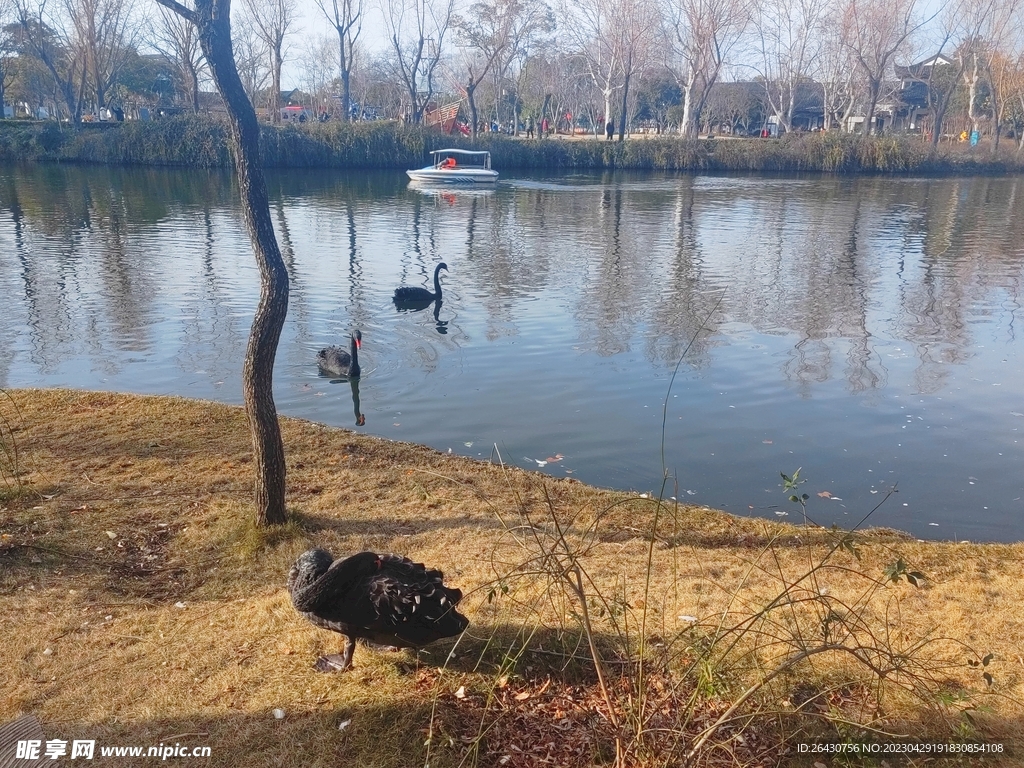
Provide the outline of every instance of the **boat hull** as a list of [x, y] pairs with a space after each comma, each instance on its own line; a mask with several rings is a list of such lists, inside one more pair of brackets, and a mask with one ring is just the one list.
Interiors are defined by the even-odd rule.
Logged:
[[495, 171], [483, 168], [467, 168], [441, 169], [431, 166], [420, 169], [406, 171], [409, 178], [415, 181], [436, 184], [492, 184], [496, 182], [499, 174]]

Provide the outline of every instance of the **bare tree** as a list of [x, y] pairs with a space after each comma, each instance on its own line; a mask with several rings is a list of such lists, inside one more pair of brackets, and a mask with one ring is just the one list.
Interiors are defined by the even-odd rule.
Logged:
[[809, 80], [823, 44], [823, 23], [827, 10], [826, 0], [766, 0], [760, 4], [754, 23], [758, 38], [762, 64], [761, 72], [768, 102], [783, 130], [791, 131], [798, 87]]
[[243, 366], [243, 395], [251, 430], [254, 456], [256, 525], [281, 524], [286, 522], [285, 493], [286, 468], [283, 444], [272, 389], [273, 368], [278, 344], [288, 309], [289, 278], [273, 228], [266, 185], [259, 153], [259, 129], [254, 108], [247, 96], [235, 65], [230, 26], [230, 0], [194, 0], [192, 9], [172, 0], [156, 0], [195, 25], [199, 32], [201, 46], [216, 85], [227, 107], [243, 213], [261, 275], [261, 296], [254, 318]]
[[342, 100], [343, 120], [348, 121], [351, 116], [351, 79], [356, 53], [356, 44], [362, 29], [363, 0], [315, 0], [317, 6], [337, 32], [338, 38], [338, 69], [342, 87]]
[[603, 100], [603, 121], [612, 121], [612, 96], [622, 85], [622, 54], [616, 16], [616, 4], [627, 0], [559, 0], [560, 28], [568, 43], [570, 52], [581, 58], [594, 85], [601, 93]]
[[[927, 87], [928, 104], [931, 112], [932, 122], [931, 145], [936, 148], [940, 139], [947, 109], [960, 84], [960, 80], [966, 76], [969, 66], [973, 65], [974, 90], [982, 67], [979, 57], [984, 44], [980, 36], [993, 7], [993, 0], [953, 0], [942, 8], [938, 25], [941, 37], [935, 56], [923, 66], [925, 71], [920, 73]], [[969, 113], [973, 113], [973, 93], [969, 101]], [[947, 47], [952, 48], [948, 55], [944, 51]]]
[[537, 52], [542, 49], [550, 40], [549, 36], [556, 28], [550, 8], [542, 1], [520, 3], [521, 12], [517, 16], [511, 27], [510, 41], [503, 54], [499, 56], [495, 64], [495, 71], [499, 78], [509, 83], [513, 91], [513, 102], [518, 110], [521, 106], [521, 97]]
[[279, 104], [281, 89], [281, 74], [286, 48], [286, 41], [294, 24], [297, 11], [295, 0], [242, 0], [246, 15], [255, 33], [263, 43], [270, 55], [270, 69], [272, 93], [270, 100], [270, 118], [273, 124], [281, 123], [281, 115]]
[[856, 65], [849, 42], [848, 28], [844, 23], [845, 17], [840, 8], [839, 14], [833, 10], [824, 18], [821, 33], [821, 43], [817, 57], [815, 71], [817, 80], [821, 83], [823, 94], [824, 119], [823, 130], [830, 130], [833, 126], [833, 121], [838, 117], [842, 125], [849, 116], [855, 103], [855, 93], [854, 81]]
[[81, 103], [86, 81], [86, 70], [81, 52], [74, 48], [60, 20], [54, 16], [52, 5], [48, 5], [48, 0], [15, 0], [22, 45], [43, 63], [53, 79], [55, 87], [59, 93], [69, 118], [76, 123], [81, 120]]
[[1015, 127], [1018, 145], [1017, 150], [1018, 154], [1024, 153], [1024, 53], [1016, 59], [1015, 64], [1009, 72], [1010, 76], [1007, 86], [1006, 94], [1007, 100], [1012, 99], [1017, 103], [1014, 111], [1016, 115]]
[[127, 59], [135, 50], [139, 29], [139, 25], [134, 13], [134, 0], [63, 0], [64, 10], [74, 27], [75, 33], [75, 45], [79, 49], [91, 82], [97, 111], [107, 107], [107, 93]]
[[460, 69], [465, 72], [465, 78], [461, 84], [469, 104], [472, 136], [476, 137], [478, 133], [478, 111], [476, 99], [477, 89], [496, 61], [510, 44], [513, 16], [521, 4], [520, 0], [483, 0], [470, 5], [465, 16], [454, 15], [452, 22], [458, 40], [461, 44]]
[[630, 87], [632, 78], [637, 75], [642, 75], [653, 55], [657, 39], [662, 27], [658, 6], [651, 0], [621, 0], [616, 7], [617, 45], [620, 52], [619, 60], [622, 82], [621, 102], [619, 116], [618, 141], [624, 140], [628, 117], [631, 111], [630, 102]]
[[11, 33], [11, 28], [16, 18], [14, 0], [0, 0], [0, 119], [4, 119], [6, 115], [4, 108], [6, 89], [11, 73], [11, 66], [12, 56], [15, 50], [15, 42], [14, 37]]
[[394, 77], [394, 68], [391, 58], [387, 52], [383, 52], [368, 61], [366, 65], [361, 67], [354, 72], [354, 91], [365, 108], [369, 107], [377, 111], [380, 117], [396, 118], [401, 114], [406, 91], [404, 84]]
[[700, 120], [700, 115], [712, 87], [718, 78], [725, 60], [745, 29], [750, 17], [750, 8], [745, 0], [664, 0], [668, 22], [668, 46], [671, 58], [669, 64], [681, 88], [683, 99], [680, 133], [687, 136], [694, 135]]
[[[1008, 107], [1013, 101], [1015, 87], [1024, 86], [1021, 69], [1024, 64], [1024, 25], [1022, 0], [999, 0], [994, 7], [991, 37], [992, 43], [992, 52], [986, 59], [987, 78], [989, 83], [993, 117], [993, 136], [992, 153], [997, 152], [1001, 136], [1001, 129], [1008, 116]], [[1024, 101], [1021, 105], [1024, 114]]]
[[895, 56], [906, 48], [911, 37], [928, 21], [934, 18], [934, 14], [927, 19], [921, 19], [917, 11], [918, 0], [848, 0], [844, 10], [844, 24], [849, 34], [848, 43], [865, 81], [867, 107], [865, 132], [869, 134], [876, 130], [875, 112], [885, 79], [888, 75]]
[[396, 75], [401, 79], [409, 99], [409, 120], [414, 123], [422, 122], [423, 114], [435, 91], [435, 77], [443, 55], [445, 37], [451, 29], [454, 13], [454, 0], [382, 0], [384, 27], [395, 55], [394, 66]]
[[[253, 104], [257, 103], [260, 92], [267, 88], [270, 77], [270, 68], [266, 65], [269, 58], [268, 49], [250, 20], [243, 15], [233, 27], [233, 44], [235, 55], [236, 66], [248, 98]], [[268, 102], [268, 113], [280, 96], [275, 93], [272, 97], [273, 101]]]
[[327, 99], [338, 68], [337, 61], [338, 48], [335, 40], [329, 36], [308, 39], [302, 49], [300, 56], [301, 69], [303, 77], [303, 89], [320, 105], [317, 110], [326, 112]]
[[151, 37], [151, 45], [173, 62], [186, 99], [194, 113], [198, 113], [199, 109], [200, 78], [206, 67], [199, 41], [198, 32], [194, 24], [167, 8], [159, 6]]

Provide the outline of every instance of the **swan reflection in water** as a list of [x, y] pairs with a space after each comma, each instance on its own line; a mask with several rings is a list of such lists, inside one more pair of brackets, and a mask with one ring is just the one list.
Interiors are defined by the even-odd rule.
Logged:
[[331, 383], [342, 383], [347, 381], [350, 387], [356, 426], [365, 426], [366, 422], [365, 415], [361, 412], [360, 397], [360, 377], [344, 378], [332, 377]]
[[435, 303], [435, 307], [433, 315], [435, 323], [435, 329], [439, 334], [446, 335], [448, 331], [448, 320], [440, 320], [439, 316], [442, 304], [444, 303], [439, 298]]
[[360, 397], [359, 392], [360, 378], [354, 378], [349, 380], [354, 411], [356, 426], [365, 426], [366, 421], [365, 416], [361, 411], [360, 406]]

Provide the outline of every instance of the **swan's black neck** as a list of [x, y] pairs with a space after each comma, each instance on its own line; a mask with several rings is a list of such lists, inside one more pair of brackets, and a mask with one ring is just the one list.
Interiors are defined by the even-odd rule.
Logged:
[[439, 280], [439, 274], [441, 270], [441, 265], [438, 265], [435, 269], [434, 278], [435, 298], [440, 300], [442, 292]]
[[350, 359], [348, 369], [348, 373], [349, 377], [358, 377], [360, 374], [360, 368], [358, 360], [359, 336], [357, 336], [358, 331], [350, 335]]

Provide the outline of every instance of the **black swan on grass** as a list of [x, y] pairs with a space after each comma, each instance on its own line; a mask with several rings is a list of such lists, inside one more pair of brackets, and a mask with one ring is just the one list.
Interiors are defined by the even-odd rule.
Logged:
[[357, 329], [351, 334], [350, 351], [348, 352], [338, 346], [330, 346], [319, 351], [317, 355], [317, 363], [321, 372], [334, 376], [351, 378], [360, 377], [360, 368], [358, 360], [358, 350], [361, 346], [361, 331]]
[[399, 309], [424, 309], [432, 302], [442, 300], [442, 291], [439, 279], [439, 272], [443, 269], [447, 271], [447, 265], [442, 262], [437, 265], [434, 272], [434, 293], [424, 288], [404, 286], [397, 288], [394, 293], [393, 301]]
[[462, 596], [462, 591], [443, 585], [443, 573], [398, 555], [379, 555], [372, 552], [362, 552], [343, 560], [336, 560], [325, 550], [313, 549], [302, 554], [291, 568], [288, 579], [288, 588], [294, 607], [315, 625], [346, 635], [343, 654], [321, 657], [315, 666], [319, 671], [346, 670], [350, 668], [356, 639], [363, 639], [377, 644], [417, 649], [439, 639], [457, 635], [466, 629], [470, 621], [455, 609]]

